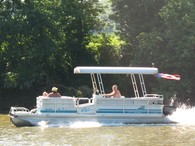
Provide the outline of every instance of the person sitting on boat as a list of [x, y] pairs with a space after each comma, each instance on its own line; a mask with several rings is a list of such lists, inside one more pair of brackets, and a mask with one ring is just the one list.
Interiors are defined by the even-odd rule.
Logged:
[[106, 97], [117, 98], [121, 98], [121, 94], [119, 90], [118, 89], [117, 85], [113, 85], [112, 88], [113, 91], [111, 93], [105, 94], [103, 95]]
[[54, 87], [53, 86], [52, 91], [51, 93], [43, 92], [43, 96], [52, 97], [61, 97], [61, 95], [62, 94], [58, 93], [58, 88]]
[[170, 106], [173, 106], [175, 101], [174, 102], [174, 98], [172, 96], [169, 101], [170, 101]]

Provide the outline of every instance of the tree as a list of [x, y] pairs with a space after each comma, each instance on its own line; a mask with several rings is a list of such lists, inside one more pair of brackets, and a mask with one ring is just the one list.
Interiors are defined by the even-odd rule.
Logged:
[[73, 67], [77, 65], [81, 65], [96, 64], [92, 53], [85, 47], [89, 42], [88, 37], [93, 32], [100, 29], [101, 24], [99, 19], [97, 16], [102, 12], [102, 8], [98, 0], [89, 1], [85, 0], [75, 0], [71, 1], [67, 0], [63, 1], [55, 1], [47, 0], [43, 2], [38, 0], [30, 1], [11, 0], [11, 1], [6, 0], [1, 2], [0, 19], [0, 32], [1, 36], [0, 40], [1, 70], [1, 74], [2, 88], [6, 87], [27, 88], [42, 82], [49, 83], [60, 84], [64, 82], [68, 84], [72, 82], [70, 79], [70, 74], [72, 74]]
[[[177, 98], [186, 98], [186, 100], [194, 95], [194, 90], [193, 92], [195, 78], [194, 77], [194, 73], [195, 63], [191, 60], [195, 59], [194, 51], [194, 47], [195, 43], [194, 42], [195, 36], [193, 31], [195, 27], [194, 22], [195, 19], [194, 14], [194, 2], [190, 0], [186, 1], [178, 0], [176, 1], [172, 0], [167, 2], [167, 3], [160, 11], [159, 15], [162, 19], [164, 23], [164, 26], [147, 33], [142, 33], [137, 37], [139, 40], [139, 44], [140, 50], [146, 49], [150, 51], [151, 55], [147, 55], [148, 59], [152, 61], [152, 57], [155, 63], [162, 71], [174, 74], [181, 74], [181, 80], [178, 84], [178, 82], [169, 81], [167, 85], [161, 81], [160, 82], [161, 86], [154, 90], [159, 90], [165, 94], [169, 97], [176, 93], [179, 97]], [[139, 51], [143, 53], [143, 51]]]
[[180, 74], [181, 74], [182, 79], [180, 85], [177, 90], [180, 96], [180, 97], [189, 98], [189, 97], [193, 98], [194, 93], [193, 89], [195, 88], [195, 83], [194, 85], [195, 79], [195, 63], [191, 60], [195, 60], [195, 36], [194, 32], [195, 26], [194, 21], [195, 23], [195, 2], [192, 0], [183, 1], [181, 0], [170, 0], [163, 8], [160, 13], [160, 15], [164, 21], [166, 26], [164, 32], [165, 39], [164, 40], [166, 43], [166, 51], [163, 56], [166, 56], [166, 59], [170, 61], [167, 63], [166, 68], [173, 68], [174, 66], [174, 71], [179, 73]]
[[[4, 72], [2, 75], [4, 79], [3, 86], [6, 87], [18, 87], [23, 88], [30, 87], [36, 82], [40, 80], [49, 73], [48, 72], [52, 70], [55, 65], [53, 58], [54, 54], [56, 53], [57, 45], [54, 38], [58, 37], [55, 33], [56, 29], [54, 24], [50, 15], [49, 6], [49, 1], [47, 1], [43, 4], [38, 1], [24, 1], [26, 2], [18, 1], [3, 1], [2, 3], [5, 11], [2, 11], [2, 15], [1, 24], [1, 36], [3, 36], [1, 39], [1, 48], [6, 51], [1, 51], [1, 54], [5, 60], [1, 62], [5, 63], [3, 67]], [[40, 6], [45, 6], [44, 9]]]
[[91, 40], [87, 47], [93, 51], [95, 55], [96, 60], [98, 63], [98, 65], [103, 66], [103, 65], [108, 66], [114, 66], [119, 65], [121, 56], [121, 49], [124, 44], [125, 46], [125, 42], [121, 40], [119, 36], [114, 33], [107, 34], [103, 33], [99, 34], [96, 34], [91, 36]]
[[109, 17], [114, 20], [115, 20], [117, 24], [117, 28], [122, 39], [126, 41], [127, 45], [123, 50], [122, 53], [123, 54], [122, 63], [124, 65], [138, 66], [139, 65], [147, 65], [147, 66], [152, 63], [148, 61], [143, 59], [139, 58], [140, 56], [136, 55], [139, 50], [138, 43], [138, 37], [140, 33], [144, 33], [149, 32], [156, 28], [160, 28], [162, 24], [161, 18], [159, 17], [158, 13], [164, 4], [164, 1], [160, 0], [147, 1], [143, 0], [112, 0], [113, 4], [113, 8], [114, 14]]
[[[160, 84], [159, 88], [153, 88], [153, 90], [157, 90], [164, 93], [169, 97], [176, 93], [179, 97], [193, 97], [194, 93], [192, 89], [194, 86], [194, 62], [191, 60], [194, 60], [194, 18], [195, 20], [194, 9], [195, 3], [191, 0], [184, 1], [180, 0], [173, 0], [169, 1], [155, 0], [152, 1], [138, 0], [131, 1], [127, 0], [112, 0], [115, 13], [111, 18], [118, 22], [118, 29], [122, 38], [126, 40], [127, 44], [126, 48], [122, 50], [122, 54], [128, 54], [122, 58], [124, 64], [129, 64], [134, 65], [150, 66], [153, 62], [156, 67], [158, 67], [160, 72], [163, 72], [175, 74], [175, 73], [180, 74], [182, 78], [180, 82], [167, 81], [166, 83], [159, 79]], [[170, 89], [171, 85], [173, 88]], [[156, 84], [155, 82], [152, 83]], [[166, 92], [171, 91], [168, 93]]]

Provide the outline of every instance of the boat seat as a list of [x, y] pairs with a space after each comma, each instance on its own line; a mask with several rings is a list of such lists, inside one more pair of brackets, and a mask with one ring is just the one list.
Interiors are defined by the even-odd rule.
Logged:
[[55, 98], [41, 97], [37, 98], [37, 109], [42, 112], [57, 111], [64, 111], [65, 109], [74, 110], [75, 110], [76, 106], [76, 102], [75, 98], [63, 96], [61, 97]]

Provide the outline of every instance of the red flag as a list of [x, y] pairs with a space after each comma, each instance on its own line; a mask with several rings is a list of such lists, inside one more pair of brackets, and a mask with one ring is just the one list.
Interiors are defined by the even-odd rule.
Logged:
[[180, 80], [180, 75], [176, 74], [171, 75], [169, 74], [160, 73], [155, 75], [156, 77], [161, 78], [173, 80]]

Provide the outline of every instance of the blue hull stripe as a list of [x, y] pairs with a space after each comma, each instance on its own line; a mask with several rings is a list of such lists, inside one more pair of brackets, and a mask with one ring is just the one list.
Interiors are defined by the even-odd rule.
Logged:
[[77, 113], [77, 111], [75, 110], [66, 110], [62, 111], [61, 109], [61, 111], [47, 110], [42, 110], [39, 112], [46, 113]]
[[124, 109], [124, 111], [121, 109], [100, 109], [96, 111], [98, 112], [96, 113], [134, 113], [139, 114], [140, 112], [140, 114], [144, 113], [148, 113], [155, 114], [161, 113], [163, 112], [159, 109], [153, 109], [151, 110], [150, 108], [149, 112], [147, 109]]
[[[109, 114], [118, 113], [124, 114], [123, 113], [125, 114], [126, 112], [126, 114], [131, 113], [140, 114], [144, 113], [157, 114], [162, 113], [162, 110], [158, 109], [150, 109], [149, 111], [146, 109], [123, 109], [125, 110], [121, 109], [100, 109], [95, 112], [97, 113], [109, 113], [107, 114], [111, 113]], [[50, 110], [42, 110], [39, 112], [44, 113], [77, 113], [77, 111], [75, 110], [62, 110], [58, 111]]]

